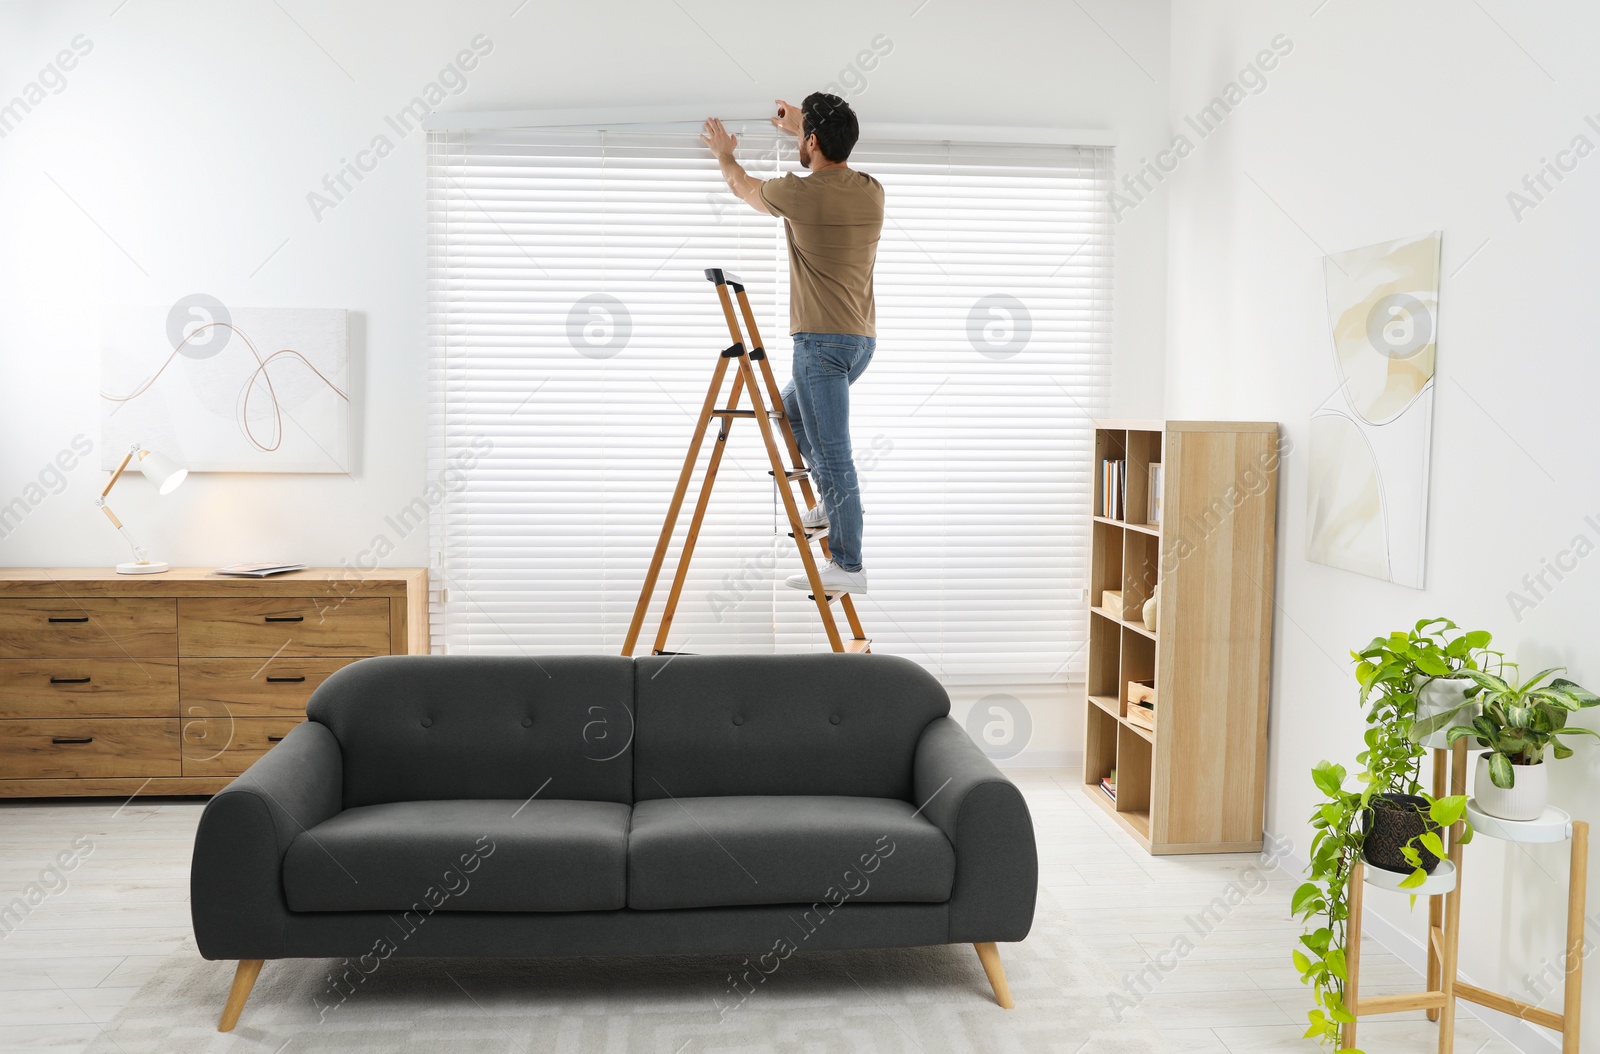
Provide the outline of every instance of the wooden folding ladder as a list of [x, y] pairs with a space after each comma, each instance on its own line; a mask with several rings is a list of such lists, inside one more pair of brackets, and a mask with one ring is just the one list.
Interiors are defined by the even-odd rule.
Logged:
[[[719, 420], [719, 428], [696, 502], [654, 643], [653, 654], [666, 654], [667, 640], [732, 425], [737, 418], [753, 418], [760, 432], [796, 545], [827, 637], [833, 652], [866, 652], [871, 650], [849, 593], [824, 593], [810, 542], [816, 539], [826, 557], [829, 553], [826, 531], [807, 531], [801, 524], [801, 509], [789, 484], [798, 483], [805, 508], [813, 508], [816, 499], [766, 354], [743, 283], [736, 276], [715, 268], [705, 270], [705, 278], [714, 283], [732, 342], [718, 360], [641, 591], [621, 654], [632, 656], [712, 419]], [[730, 362], [738, 366], [725, 406], [717, 406]], [[835, 602], [844, 611], [852, 636], [842, 637], [831, 607]], [[750, 341], [748, 352], [729, 290], [733, 291]], [[776, 421], [791, 462], [786, 466], [772, 422]], [[747, 391], [753, 408], [741, 409], [739, 403]], [[760, 364], [761, 384], [757, 383], [755, 362]]]

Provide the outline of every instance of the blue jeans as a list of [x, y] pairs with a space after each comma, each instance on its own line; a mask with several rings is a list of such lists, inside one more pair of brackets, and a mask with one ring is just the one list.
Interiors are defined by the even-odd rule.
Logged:
[[782, 392], [785, 411], [829, 519], [828, 539], [832, 562], [845, 571], [861, 571], [863, 517], [858, 478], [853, 458], [849, 424], [849, 387], [869, 366], [875, 347], [875, 338], [848, 334], [794, 333], [792, 379]]

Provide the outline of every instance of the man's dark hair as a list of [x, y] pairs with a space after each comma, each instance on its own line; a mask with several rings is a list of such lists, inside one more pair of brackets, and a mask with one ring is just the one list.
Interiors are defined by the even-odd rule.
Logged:
[[825, 159], [832, 162], [843, 162], [848, 158], [859, 137], [859, 126], [857, 116], [848, 104], [839, 96], [818, 92], [807, 95], [802, 105], [803, 124], [802, 129], [805, 136], [816, 135], [819, 150]]

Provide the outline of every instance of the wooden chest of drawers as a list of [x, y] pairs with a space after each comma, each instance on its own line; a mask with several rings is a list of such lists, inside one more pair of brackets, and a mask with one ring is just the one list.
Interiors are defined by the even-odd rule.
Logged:
[[339, 668], [361, 657], [428, 652], [427, 570], [381, 570], [360, 574], [344, 569], [315, 569], [260, 579], [227, 578], [203, 569], [177, 569], [155, 576], [124, 576], [98, 569], [0, 568], [0, 796], [207, 794], [216, 792], [304, 719], [305, 703], [316, 686]]

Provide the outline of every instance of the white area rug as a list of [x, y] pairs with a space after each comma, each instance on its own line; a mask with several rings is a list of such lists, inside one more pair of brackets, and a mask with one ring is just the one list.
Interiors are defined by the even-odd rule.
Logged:
[[1000, 946], [1017, 1008], [1007, 1013], [995, 1004], [975, 952], [967, 945], [902, 950], [794, 953], [738, 1007], [722, 1015], [713, 1000], [730, 1005], [728, 973], [742, 965], [742, 955], [548, 960], [388, 959], [331, 1013], [317, 1009], [333, 1001], [327, 976], [343, 966], [341, 960], [284, 960], [267, 963], [233, 1034], [214, 1031], [233, 973], [232, 964], [206, 962], [193, 949], [173, 955], [88, 1049], [95, 1054], [189, 1054], [258, 1051], [268, 1054], [329, 1054], [333, 1052], [665, 1054], [771, 1051], [786, 1054], [1016, 1052], [1063, 1054], [1161, 1054], [1161, 1040], [1137, 1009], [1115, 1019], [1106, 998], [1120, 983], [1042, 895], [1039, 916], [1027, 942]]

